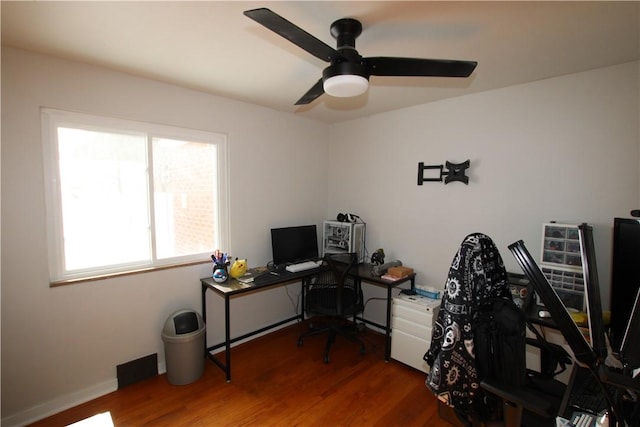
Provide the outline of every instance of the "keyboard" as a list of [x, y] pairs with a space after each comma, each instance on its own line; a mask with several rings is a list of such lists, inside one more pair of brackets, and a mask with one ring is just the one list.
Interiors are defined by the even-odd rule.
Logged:
[[319, 267], [322, 263], [322, 261], [307, 261], [305, 262], [288, 265], [285, 269], [290, 272], [294, 273], [311, 269]]
[[271, 284], [276, 283], [282, 280], [282, 276], [278, 273], [272, 272], [265, 272], [255, 277], [252, 283], [254, 286], [258, 287]]
[[597, 422], [597, 418], [595, 415], [577, 411], [572, 414], [571, 420], [572, 424], [576, 427], [595, 427]]
[[575, 378], [569, 402], [570, 406], [579, 410], [593, 414], [597, 414], [606, 409], [608, 405], [601, 386], [597, 380], [589, 373], [587, 369], [581, 368], [577, 368], [580, 369]]

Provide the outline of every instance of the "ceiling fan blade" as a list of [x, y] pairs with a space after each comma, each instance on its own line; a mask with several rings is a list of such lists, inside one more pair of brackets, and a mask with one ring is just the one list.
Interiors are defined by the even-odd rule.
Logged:
[[294, 105], [305, 105], [310, 103], [320, 96], [324, 94], [323, 80], [321, 77], [318, 82], [303, 95]]
[[330, 62], [332, 58], [338, 54], [336, 50], [282, 17], [267, 8], [259, 8], [245, 11], [244, 15], [254, 20], [265, 27], [280, 35], [309, 53], [326, 62]]
[[369, 58], [363, 58], [362, 63], [371, 75], [384, 76], [422, 76], [445, 77], [467, 77], [473, 72], [478, 63], [474, 61], [447, 60], [435, 59], [399, 58], [395, 57], [371, 57]]

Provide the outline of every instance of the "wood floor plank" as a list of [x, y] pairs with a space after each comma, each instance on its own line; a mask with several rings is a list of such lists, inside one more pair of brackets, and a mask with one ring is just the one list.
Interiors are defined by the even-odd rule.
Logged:
[[443, 427], [450, 425], [438, 417], [436, 399], [424, 386], [425, 374], [395, 361], [383, 362], [384, 336], [367, 329], [360, 336], [366, 344], [366, 354], [361, 356], [358, 346], [339, 337], [331, 351], [330, 364], [323, 363], [325, 336], [307, 337], [301, 347], [296, 346], [298, 335], [307, 329], [305, 324], [297, 324], [232, 348], [232, 383], [226, 383], [224, 374], [213, 362], [206, 360], [204, 376], [190, 385], [175, 386], [168, 383], [165, 374], [138, 383], [34, 423], [34, 427], [64, 426], [109, 410], [116, 427], [141, 426], [319, 426], [380, 426], [417, 426]]

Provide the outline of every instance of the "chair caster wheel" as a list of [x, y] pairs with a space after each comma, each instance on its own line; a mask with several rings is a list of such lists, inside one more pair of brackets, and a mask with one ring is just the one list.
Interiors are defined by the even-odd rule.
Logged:
[[297, 344], [298, 347], [301, 347], [303, 344], [303, 339], [301, 338], [299, 338]]
[[323, 359], [324, 363], [327, 364], [328, 364], [330, 360], [329, 361], [329, 356], [327, 355], [325, 355]]

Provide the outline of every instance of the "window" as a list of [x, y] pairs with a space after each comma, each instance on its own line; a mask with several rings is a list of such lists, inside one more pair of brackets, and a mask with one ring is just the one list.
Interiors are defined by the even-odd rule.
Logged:
[[226, 135], [43, 109], [42, 116], [45, 161], [50, 275], [53, 282], [197, 261], [205, 261], [216, 248], [227, 247], [227, 196]]

